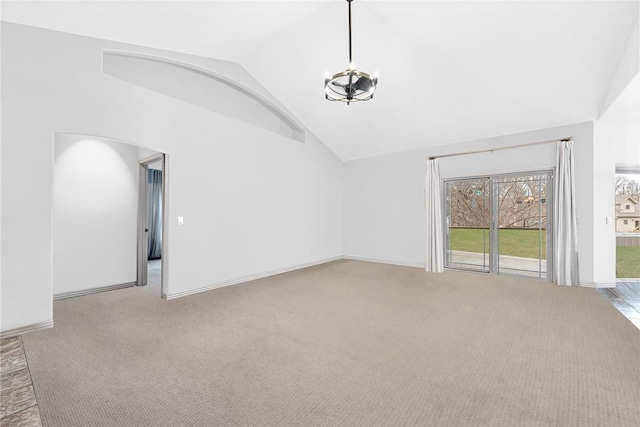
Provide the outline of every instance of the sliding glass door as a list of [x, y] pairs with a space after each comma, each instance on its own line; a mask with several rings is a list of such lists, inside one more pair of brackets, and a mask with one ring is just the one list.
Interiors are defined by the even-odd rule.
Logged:
[[547, 279], [551, 277], [547, 262], [550, 252], [550, 227], [548, 226], [551, 213], [551, 175], [548, 171], [523, 174], [497, 175], [487, 177], [458, 179], [445, 181], [446, 254], [445, 263], [447, 268], [463, 269], [500, 274], [508, 274]]
[[445, 265], [450, 268], [466, 269], [490, 272], [490, 195], [489, 178], [475, 178], [445, 181], [445, 214], [447, 230]]
[[496, 270], [503, 274], [513, 274], [541, 278], [547, 278], [548, 227], [547, 210], [550, 204], [547, 195], [550, 191], [550, 179], [548, 174], [532, 174], [501, 177], [493, 177], [493, 190], [496, 194], [495, 202], [496, 230]]

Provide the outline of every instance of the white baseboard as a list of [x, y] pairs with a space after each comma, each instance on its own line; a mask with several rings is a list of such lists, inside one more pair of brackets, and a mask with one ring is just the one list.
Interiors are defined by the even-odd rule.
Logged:
[[166, 294], [162, 293], [162, 298], [166, 300], [170, 300], [211, 290], [233, 285], [259, 279], [293, 271], [343, 259], [343, 256], [337, 256], [297, 265], [280, 269], [263, 272], [241, 277], [227, 281], [222, 282], [186, 291]]
[[45, 329], [52, 328], [54, 324], [52, 319], [50, 320], [36, 323], [0, 332], [0, 339], [4, 339], [14, 337], [20, 335]]
[[135, 286], [137, 282], [128, 282], [124, 283], [93, 288], [75, 291], [59, 293], [53, 295], [53, 301], [58, 300], [97, 293], [126, 288]]
[[601, 283], [593, 282], [581, 282], [579, 287], [598, 288], [614, 288], [616, 287], [616, 283], [605, 283], [599, 282]]
[[[342, 259], [386, 264], [413, 267], [424, 268], [424, 263], [413, 263], [366, 257], [349, 255], [343, 255]], [[594, 282], [581, 282], [579, 287], [600, 288], [615, 288], [617, 283]], [[445, 268], [445, 271], [458, 271], [456, 272], [464, 271], [473, 273], [477, 272], [469, 270], [449, 269]], [[637, 281], [640, 279], [618, 279], [616, 280], [622, 282], [627, 281]], [[528, 278], [523, 276], [522, 276], [522, 278]]]
[[349, 260], [368, 262], [386, 264], [401, 266], [413, 267], [422, 268], [424, 269], [424, 263], [415, 263], [396, 261], [383, 259], [366, 257], [347, 255], [343, 255], [342, 259]]

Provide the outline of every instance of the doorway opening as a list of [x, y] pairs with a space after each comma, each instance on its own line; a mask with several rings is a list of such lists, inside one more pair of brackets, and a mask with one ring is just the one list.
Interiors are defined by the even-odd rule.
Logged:
[[626, 317], [640, 329], [640, 178], [640, 166], [618, 166], [616, 170], [615, 187], [615, 223], [616, 245], [616, 287], [598, 289], [599, 293], [605, 297]]
[[137, 286], [143, 286], [150, 285], [158, 289], [161, 295], [165, 295], [163, 275], [166, 258], [165, 247], [165, 217], [166, 169], [165, 154], [158, 153], [139, 161], [138, 228], [137, 263]]
[[615, 222], [616, 244], [616, 279], [640, 279], [640, 168], [617, 168], [615, 183]]
[[549, 262], [551, 251], [552, 183], [551, 171], [534, 172], [445, 180], [445, 264], [447, 268], [531, 277], [551, 280], [551, 266]]

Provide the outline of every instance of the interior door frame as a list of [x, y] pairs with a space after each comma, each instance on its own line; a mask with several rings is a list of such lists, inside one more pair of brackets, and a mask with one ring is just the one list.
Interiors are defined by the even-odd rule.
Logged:
[[161, 259], [161, 296], [166, 299], [167, 291], [167, 264], [168, 252], [167, 231], [168, 227], [167, 202], [168, 170], [167, 154], [163, 153], [157, 153], [146, 158], [139, 160], [138, 177], [138, 214], [137, 237], [137, 271], [136, 286], [143, 286], [147, 284], [147, 275], [148, 261], [147, 257], [148, 245], [147, 235], [148, 231], [147, 202], [147, 188], [148, 186], [147, 175], [149, 164], [160, 161], [162, 166], [162, 190], [161, 194], [162, 202], [162, 235], [161, 250], [162, 254]]

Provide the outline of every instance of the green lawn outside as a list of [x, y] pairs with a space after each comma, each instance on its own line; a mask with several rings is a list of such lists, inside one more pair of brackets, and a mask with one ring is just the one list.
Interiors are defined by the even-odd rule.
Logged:
[[616, 259], [617, 263], [616, 268], [616, 277], [621, 278], [640, 278], [640, 247], [617, 246], [616, 255]]
[[[529, 258], [538, 258], [539, 232], [535, 230], [502, 229], [499, 233], [501, 254]], [[456, 228], [451, 230], [451, 249], [470, 252], [489, 253], [489, 231], [481, 229], [468, 229]], [[640, 278], [640, 247], [618, 246], [616, 252], [616, 278]], [[546, 249], [546, 233], [542, 233], [542, 247]], [[543, 250], [543, 260], [547, 252]], [[485, 239], [483, 244], [483, 235]]]
[[[500, 254], [505, 255], [538, 259], [539, 255], [539, 247], [542, 246], [542, 259], [546, 259], [546, 231], [541, 233], [537, 230], [501, 229], [499, 235]], [[455, 228], [451, 230], [451, 249], [470, 252], [489, 253], [489, 230], [484, 229], [471, 229]], [[483, 234], [485, 239], [483, 247]]]

